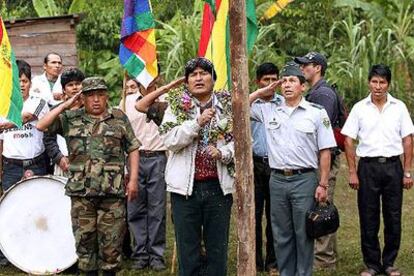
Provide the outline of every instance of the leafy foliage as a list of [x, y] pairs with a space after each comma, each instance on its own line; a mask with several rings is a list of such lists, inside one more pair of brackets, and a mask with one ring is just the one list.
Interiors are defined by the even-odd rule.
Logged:
[[[253, 84], [256, 66], [267, 60], [281, 66], [294, 57], [315, 50], [325, 54], [329, 60], [327, 75], [328, 80], [337, 84], [349, 105], [367, 95], [367, 76], [369, 68], [376, 63], [384, 63], [390, 65], [393, 75], [392, 90], [394, 95], [404, 100], [412, 111], [414, 107], [414, 2], [410, 0], [295, 0], [272, 20], [263, 20], [259, 22], [259, 34], [249, 61], [250, 76]], [[36, 14], [53, 15], [71, 12], [83, 12], [85, 16], [77, 28], [80, 66], [88, 75], [101, 75], [105, 77], [112, 91], [111, 98], [114, 102], [118, 101], [122, 84], [123, 72], [118, 59], [120, 24], [123, 11], [123, 1], [114, 0], [89, 1], [85, 0], [0, 0], [2, 17], [8, 18], [30, 17]], [[188, 59], [193, 58], [197, 53], [201, 22], [203, 0], [186, 0], [174, 1], [152, 0], [153, 13], [156, 18], [158, 59], [161, 66], [161, 73], [166, 81], [171, 81], [182, 74], [182, 67]], [[275, 0], [256, 0], [256, 16], [260, 19], [267, 9]]]

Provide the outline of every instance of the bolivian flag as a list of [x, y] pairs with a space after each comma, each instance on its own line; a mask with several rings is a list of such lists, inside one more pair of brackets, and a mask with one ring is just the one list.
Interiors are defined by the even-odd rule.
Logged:
[[23, 105], [23, 101], [19, 83], [19, 74], [14, 53], [11, 47], [4, 23], [0, 16], [1, 29], [0, 27], [0, 117], [5, 118], [20, 127], [22, 123], [21, 118], [21, 112]]
[[[213, 62], [217, 74], [217, 78], [214, 89], [217, 90], [230, 88], [230, 43], [229, 14], [229, 0], [205, 0], [203, 15], [203, 19], [200, 38], [198, 55], [207, 58]], [[247, 46], [249, 53], [252, 49], [258, 32], [254, 0], [246, 0], [247, 34]]]

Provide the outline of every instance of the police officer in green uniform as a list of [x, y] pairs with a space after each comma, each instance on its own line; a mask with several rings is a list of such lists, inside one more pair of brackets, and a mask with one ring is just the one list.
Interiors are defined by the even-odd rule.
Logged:
[[[266, 137], [271, 173], [270, 182], [271, 218], [273, 234], [277, 238], [275, 242], [275, 248], [279, 271], [281, 276], [311, 276], [313, 263], [313, 240], [307, 237], [305, 224], [306, 212], [311, 208], [315, 201], [325, 201], [327, 197], [328, 181], [331, 154], [329, 148], [337, 147], [328, 115], [322, 106], [308, 102], [302, 96], [305, 89], [305, 79], [302, 72], [296, 64], [288, 63], [281, 71], [281, 82], [276, 82], [263, 89], [258, 90], [250, 95], [251, 102], [257, 98], [273, 94], [276, 85], [281, 85], [282, 94], [285, 98], [285, 102], [266, 102], [261, 104], [253, 105], [251, 109], [251, 118], [265, 123]], [[317, 172], [318, 167], [320, 171], [320, 180]]]
[[[136, 138], [127, 117], [121, 110], [108, 108], [108, 96], [107, 87], [104, 80], [98, 77], [86, 78], [82, 83], [82, 91], [54, 109], [38, 122], [37, 128], [44, 131], [47, 129], [49, 133], [60, 134], [65, 137], [69, 152], [69, 178], [66, 188], [66, 194], [71, 197], [72, 206], [71, 213], [73, 230], [76, 242], [79, 269], [87, 275], [98, 275], [98, 270], [102, 270], [104, 276], [115, 275], [120, 266], [121, 261], [122, 243], [126, 228], [125, 194], [130, 201], [137, 196], [138, 188], [138, 165], [139, 155], [138, 150], [140, 143]], [[130, 179], [125, 189], [123, 182], [126, 157], [128, 155]], [[75, 104], [79, 97], [83, 97], [84, 108], [76, 110], [69, 110], [71, 106]]]

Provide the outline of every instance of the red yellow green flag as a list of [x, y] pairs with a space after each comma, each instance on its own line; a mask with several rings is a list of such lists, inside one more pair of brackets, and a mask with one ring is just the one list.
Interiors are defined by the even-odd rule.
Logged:
[[[217, 74], [217, 78], [214, 89], [217, 90], [230, 88], [230, 40], [229, 19], [228, 15], [229, 11], [229, 0], [205, 0], [203, 15], [203, 19], [200, 38], [198, 55], [207, 58], [213, 62]], [[252, 49], [258, 32], [257, 25], [254, 0], [246, 0], [247, 35], [247, 46], [249, 53]]]
[[23, 105], [23, 101], [19, 83], [19, 75], [15, 56], [10, 43], [2, 18], [0, 17], [1, 28], [0, 29], [0, 100], [0, 116], [12, 122], [18, 126], [22, 126], [21, 116], [21, 112]]

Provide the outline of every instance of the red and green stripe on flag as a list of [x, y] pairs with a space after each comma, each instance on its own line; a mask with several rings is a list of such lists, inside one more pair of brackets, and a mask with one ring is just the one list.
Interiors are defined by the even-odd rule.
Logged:
[[[215, 90], [230, 88], [230, 48], [229, 11], [229, 0], [205, 0], [203, 15], [203, 19], [200, 38], [198, 55], [203, 56], [211, 60], [214, 64], [217, 75], [217, 79], [215, 85]], [[248, 52], [252, 51], [258, 32], [254, 0], [246, 0], [247, 35], [247, 44]]]

